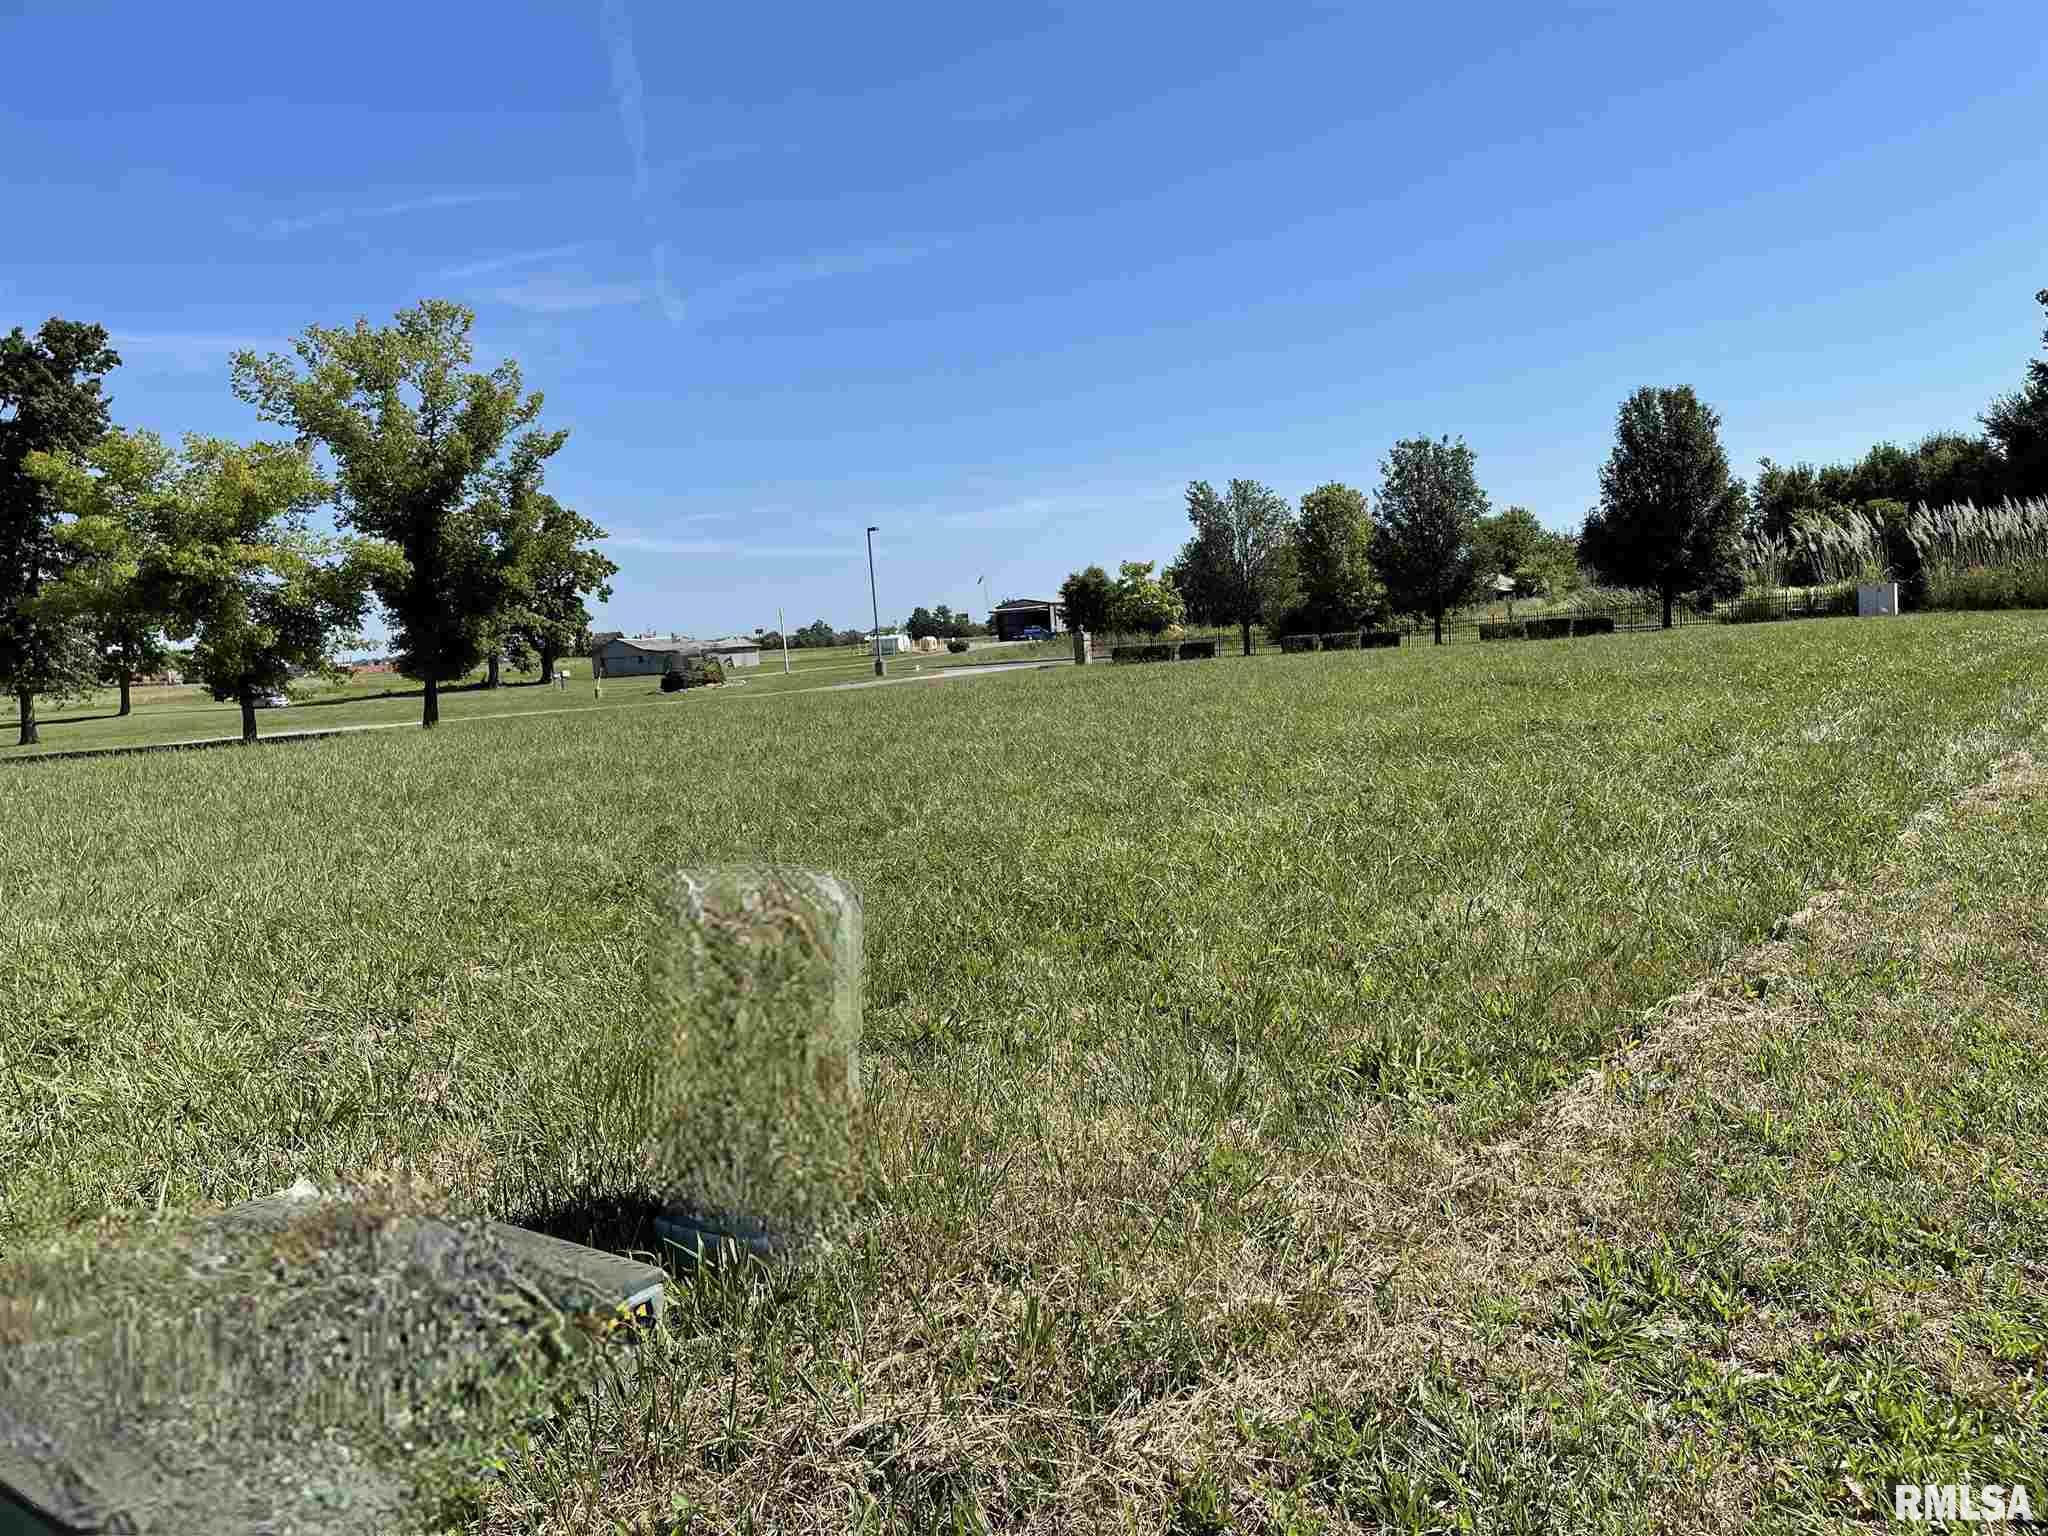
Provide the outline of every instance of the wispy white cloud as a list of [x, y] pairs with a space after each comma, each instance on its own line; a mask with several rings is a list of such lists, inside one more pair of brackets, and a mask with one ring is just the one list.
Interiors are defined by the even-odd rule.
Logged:
[[580, 242], [535, 250], [503, 254], [441, 269], [436, 275], [445, 279], [467, 279], [559, 259], [575, 254], [587, 248], [590, 242]]
[[432, 211], [516, 199], [521, 193], [512, 189], [488, 189], [439, 193], [372, 207], [333, 207], [308, 214], [278, 217], [258, 222], [238, 220], [235, 225], [244, 232], [270, 238], [278, 238], [315, 230]]
[[964, 507], [956, 505], [931, 509], [930, 525], [940, 529], [1026, 532], [1055, 529], [1096, 522], [1136, 509], [1179, 509], [1184, 486], [1176, 482], [1153, 485], [1086, 485], [1067, 490], [1019, 498], [993, 499], [986, 504]]
[[536, 275], [518, 283], [489, 289], [485, 298], [532, 313], [555, 314], [579, 312], [640, 302], [647, 294], [642, 284], [595, 281], [556, 273]]
[[683, 300], [674, 290], [669, 278], [668, 269], [669, 248], [666, 242], [658, 242], [654, 248], [653, 255], [655, 271], [655, 290], [657, 298], [666, 316], [672, 323], [679, 324], [686, 318], [687, 310]]
[[605, 547], [628, 549], [647, 554], [735, 559], [798, 560], [848, 559], [858, 554], [860, 546], [836, 545], [797, 545], [727, 539], [674, 539], [642, 534], [613, 532], [605, 542]]
[[277, 347], [278, 337], [242, 334], [190, 332], [116, 332], [109, 337], [115, 352], [122, 357], [125, 370], [188, 373], [217, 371], [226, 375], [232, 353], [243, 350], [265, 351]]
[[968, 106], [954, 114], [955, 121], [964, 124], [976, 124], [1008, 120], [1021, 115], [1034, 105], [1034, 98], [1022, 94], [1009, 97], [986, 101]]
[[753, 142], [733, 142], [704, 146], [668, 161], [650, 171], [650, 185], [655, 190], [672, 190], [684, 183], [693, 172], [708, 166], [728, 163], [752, 156], [781, 153], [790, 154], [799, 152], [800, 146], [794, 143], [768, 144]]
[[648, 190], [647, 142], [644, 109], [644, 92], [629, 18], [623, 0], [602, 0], [599, 17], [600, 32], [610, 58], [614, 99], [632, 158], [635, 200], [644, 200]]
[[824, 280], [862, 275], [919, 261], [945, 249], [950, 242], [944, 239], [880, 243], [818, 254], [799, 261], [773, 265], [737, 274], [703, 288], [690, 301], [696, 311], [718, 313], [758, 307], [800, 287]]

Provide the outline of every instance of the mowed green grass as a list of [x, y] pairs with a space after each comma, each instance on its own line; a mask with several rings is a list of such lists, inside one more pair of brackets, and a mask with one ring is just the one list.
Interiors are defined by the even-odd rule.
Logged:
[[[10, 698], [0, 709], [0, 759], [240, 737], [239, 704], [214, 701], [201, 687], [135, 688], [129, 716], [117, 714], [118, 696], [112, 689], [65, 703], [37, 702], [41, 742], [25, 748], [18, 745], [18, 716]], [[572, 674], [568, 688], [533, 686], [531, 678], [508, 672], [498, 690], [482, 688], [482, 673], [441, 690], [443, 723], [530, 713], [614, 708], [652, 702], [660, 697], [657, 676], [613, 677], [594, 690], [588, 660], [573, 658], [563, 664]], [[390, 674], [367, 674], [338, 684], [315, 681], [293, 685], [291, 708], [258, 712], [259, 733], [265, 736], [363, 726], [396, 727], [417, 723], [422, 709], [419, 684]], [[842, 649], [820, 652], [792, 651], [786, 673], [779, 652], [765, 655], [759, 668], [730, 670], [728, 687], [692, 697], [752, 698], [873, 679], [872, 658]], [[965, 653], [886, 658], [888, 677], [912, 677], [956, 667], [1041, 658], [1038, 647], [998, 646]]]
[[[666, 1518], [679, 1497], [717, 1530], [753, 1514], [794, 1526], [1214, 1522], [1227, 1446], [1293, 1467], [1303, 1530], [1392, 1517], [1315, 1494], [1332, 1442], [1283, 1418], [1208, 1425], [1201, 1405], [1247, 1375], [1280, 1380], [1381, 1327], [1396, 1259], [1455, 1209], [1457, 1160], [1526, 1129], [1552, 1096], [1644, 1028], [1644, 1010], [1733, 958], [1812, 892], [1876, 868], [1911, 815], [1956, 793], [2041, 728], [2048, 621], [2025, 614], [1790, 625], [1455, 650], [1269, 658], [1253, 664], [1071, 669], [776, 700], [496, 720], [246, 752], [86, 762], [0, 776], [0, 884], [13, 941], [0, 957], [0, 1247], [85, 1222], [113, 1226], [413, 1157], [472, 1181], [514, 1220], [572, 1194], [578, 1050], [637, 1018], [656, 885], [675, 866], [774, 858], [848, 872], [866, 888], [870, 1181], [860, 1241], [778, 1288], [683, 1288], [661, 1370], [570, 1446], [529, 1446], [470, 1513], [495, 1530]], [[1422, 1413], [1391, 1439], [1354, 1417], [1346, 1433], [1378, 1455], [1419, 1454], [1449, 1431]], [[1462, 1497], [1437, 1460], [1416, 1495], [1420, 1530]]]

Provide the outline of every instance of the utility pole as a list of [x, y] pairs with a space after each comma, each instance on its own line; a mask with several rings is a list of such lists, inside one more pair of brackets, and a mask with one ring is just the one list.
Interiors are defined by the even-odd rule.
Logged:
[[778, 632], [781, 638], [785, 676], [790, 672], [789, 647], [788, 637], [785, 625], [783, 610], [778, 606]]
[[871, 582], [871, 601], [874, 619], [874, 671], [879, 678], [885, 674], [880, 627], [877, 590], [875, 582], [872, 543], [872, 535], [879, 529], [871, 524], [866, 530]]

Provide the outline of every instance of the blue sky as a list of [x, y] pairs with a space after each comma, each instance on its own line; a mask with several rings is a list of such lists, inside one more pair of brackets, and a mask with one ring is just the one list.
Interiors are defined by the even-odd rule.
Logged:
[[866, 623], [865, 525], [873, 522], [884, 617], [918, 605], [1044, 593], [1082, 563], [1170, 557], [1185, 536], [1185, 482], [1251, 475], [1294, 497], [1328, 478], [1372, 488], [1386, 447], [1409, 434], [1464, 434], [1491, 498], [1573, 528], [1593, 498], [1617, 403], [1638, 384], [1691, 382], [1719, 410], [1737, 471], [1965, 427], [2036, 351], [2048, 258], [2048, 40], [2038, 0], [1999, 6], [1038, 6], [717, 7], [620, 0], [562, 3], [153, 6], [0, 0], [6, 226], [0, 327], [60, 314], [106, 323], [126, 361], [111, 387], [124, 425], [254, 436], [266, 430], [228, 391], [227, 353], [441, 295], [473, 305], [485, 358], [515, 355], [570, 436], [550, 487], [614, 532], [611, 625], [706, 633], [788, 622]]

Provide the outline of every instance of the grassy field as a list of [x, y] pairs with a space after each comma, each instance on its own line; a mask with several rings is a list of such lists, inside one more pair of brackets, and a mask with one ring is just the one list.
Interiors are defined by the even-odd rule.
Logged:
[[[200, 687], [135, 688], [131, 714], [118, 716], [116, 694], [111, 690], [59, 706], [39, 705], [40, 744], [25, 749], [17, 745], [17, 717], [10, 702], [0, 713], [0, 761], [49, 753], [168, 744], [240, 736], [239, 705], [217, 703]], [[259, 732], [270, 735], [351, 727], [416, 725], [422, 708], [419, 685], [389, 674], [376, 674], [337, 684], [311, 682], [294, 686], [292, 708], [259, 713]], [[441, 691], [443, 722], [542, 712], [607, 708], [646, 703], [659, 697], [657, 677], [611, 678], [594, 694], [587, 660], [565, 662], [573, 677], [566, 689], [530, 685], [530, 679], [508, 675], [501, 689], [484, 689], [481, 674]], [[756, 669], [733, 669], [728, 687], [694, 697], [755, 697], [874, 678], [871, 658], [841, 650], [792, 653], [786, 675], [779, 652]], [[950, 668], [1036, 658], [1036, 647], [992, 646], [962, 654], [887, 658], [887, 676], [908, 677]]]
[[[1916, 824], [2041, 736], [2048, 620], [1992, 615], [1683, 632], [1556, 644], [1278, 658], [1252, 666], [1032, 671], [961, 686], [801, 693], [768, 710], [686, 706], [495, 720], [245, 752], [84, 762], [0, 778], [0, 879], [14, 940], [0, 956], [0, 1247], [408, 1161], [521, 1220], [573, 1194], [578, 1053], [635, 1027], [659, 879], [676, 866], [771, 857], [850, 873], [868, 893], [866, 1166], [857, 1238], [771, 1285], [679, 1285], [654, 1365], [552, 1439], [518, 1448], [456, 1509], [481, 1530], [978, 1529], [1565, 1530], [1850, 1528], [1892, 1478], [2048, 1483], [2044, 1038], [2043, 809], [2033, 775], [2008, 760], [2004, 793]], [[1835, 886], [1851, 894], [1769, 943], [1785, 917]], [[1641, 1064], [1588, 1076], [1648, 1038]]]

